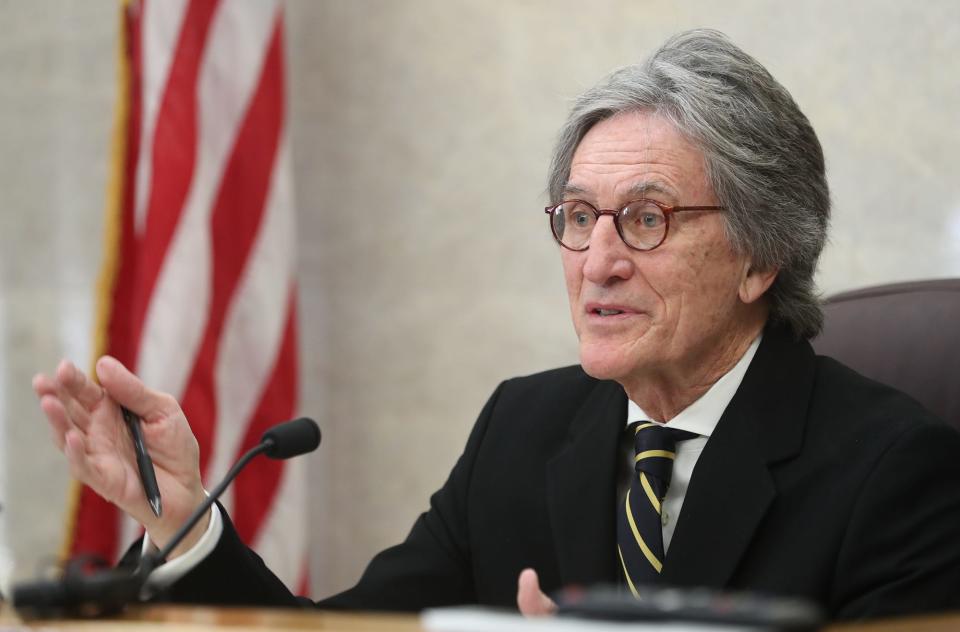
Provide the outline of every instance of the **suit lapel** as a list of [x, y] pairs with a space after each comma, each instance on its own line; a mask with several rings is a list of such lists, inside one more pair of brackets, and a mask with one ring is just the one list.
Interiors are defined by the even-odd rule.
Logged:
[[617, 447], [619, 436], [625, 426], [626, 414], [626, 397], [621, 387], [613, 382], [599, 382], [571, 422], [567, 442], [561, 451], [547, 463], [547, 500], [554, 542], [562, 584], [588, 585], [601, 582], [608, 583], [616, 578], [614, 566]]
[[776, 494], [769, 471], [754, 438], [743, 423], [723, 423], [730, 416], [726, 415], [709, 440], [696, 465], [665, 562], [662, 577], [663, 582], [668, 584], [719, 587], [725, 586], [747, 547], [758, 525]]
[[792, 341], [785, 332], [768, 326], [761, 344], [736, 394], [724, 412], [696, 465], [665, 562], [662, 578], [666, 584], [723, 587], [728, 583], [749, 546], [757, 528], [777, 494], [770, 468], [773, 463], [796, 455], [801, 448], [807, 407], [814, 376], [814, 355], [808, 343]]

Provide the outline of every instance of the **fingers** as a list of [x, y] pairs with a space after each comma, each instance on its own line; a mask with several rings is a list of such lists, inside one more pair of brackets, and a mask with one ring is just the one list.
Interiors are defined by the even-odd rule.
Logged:
[[[62, 361], [56, 371], [54, 379], [41, 373], [33, 377], [32, 383], [33, 389], [41, 401], [41, 407], [48, 416], [58, 435], [62, 435], [64, 430], [61, 423], [65, 421], [85, 431], [90, 425], [90, 412], [103, 397], [103, 389], [90, 380], [70, 362]], [[42, 404], [45, 398], [54, 398], [60, 401], [60, 407], [55, 407], [48, 401], [46, 405]], [[58, 447], [62, 447], [58, 439]]]
[[36, 374], [32, 381], [32, 386], [38, 398], [42, 398], [45, 395], [56, 395], [56, 386], [53, 380], [48, 376], [44, 374]]
[[64, 454], [66, 455], [72, 477], [96, 490], [101, 490], [101, 486], [95, 471], [91, 466], [87, 457], [85, 439], [81, 432], [75, 429], [71, 429], [64, 435]]
[[41, 409], [47, 418], [51, 428], [53, 440], [59, 450], [64, 451], [65, 443], [65, 436], [72, 426], [60, 400], [54, 396], [49, 394], [41, 397], [40, 404]]
[[56, 378], [62, 389], [75, 399], [87, 410], [92, 410], [102, 399], [104, 395], [103, 389], [72, 363], [64, 359], [59, 365], [56, 372]]
[[175, 400], [170, 396], [147, 388], [142, 381], [117, 360], [109, 356], [103, 356], [97, 361], [96, 370], [100, 382], [112, 398], [119, 403], [142, 417], [147, 418], [156, 415], [169, 416], [180, 410]]
[[43, 374], [38, 374], [33, 378], [32, 385], [35, 392], [40, 400], [40, 406], [49, 421], [53, 434], [54, 441], [59, 449], [63, 449], [64, 434], [72, 427], [77, 427], [84, 431], [89, 425], [89, 415], [87, 409], [78, 401], [69, 392], [59, 381]]
[[543, 616], [553, 614], [557, 608], [556, 604], [541, 591], [536, 571], [530, 567], [520, 573], [518, 580], [517, 604], [520, 611], [524, 616]]

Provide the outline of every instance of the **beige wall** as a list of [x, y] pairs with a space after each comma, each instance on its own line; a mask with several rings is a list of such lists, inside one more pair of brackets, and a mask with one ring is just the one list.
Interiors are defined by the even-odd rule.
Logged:
[[[318, 493], [313, 513], [316, 594], [348, 586], [374, 551], [401, 538], [456, 459], [477, 412], [499, 380], [577, 360], [556, 254], [542, 214], [545, 169], [551, 145], [570, 98], [612, 68], [639, 59], [674, 31], [695, 26], [719, 27], [759, 59], [789, 88], [818, 131], [826, 153], [835, 206], [832, 237], [821, 266], [820, 285], [827, 292], [866, 284], [921, 277], [960, 276], [960, 190], [955, 157], [960, 148], [960, 82], [955, 67], [960, 51], [960, 5], [951, 2], [846, 2], [764, 3], [760, 2], [520, 1], [300, 0], [288, 3], [292, 130], [300, 227], [302, 409], [324, 425], [324, 446], [312, 459]], [[29, 392], [29, 376], [64, 355], [88, 363], [93, 281], [99, 264], [101, 215], [113, 94], [114, 3], [110, 0], [0, 2], [0, 421], [7, 443], [0, 470], [0, 492], [20, 574], [31, 574], [38, 559], [57, 550], [66, 477]], [[397, 241], [395, 234], [418, 230], [418, 241]]]

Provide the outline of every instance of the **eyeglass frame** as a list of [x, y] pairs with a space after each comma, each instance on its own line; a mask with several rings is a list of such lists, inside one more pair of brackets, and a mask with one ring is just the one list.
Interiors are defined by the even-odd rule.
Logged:
[[[556, 232], [553, 221], [553, 213], [563, 205], [571, 203], [578, 203], [584, 205], [593, 211], [597, 224], [603, 215], [611, 215], [621, 241], [629, 248], [641, 252], [649, 252], [659, 247], [666, 239], [669, 232], [671, 215], [678, 212], [727, 211], [726, 207], [701, 205], [695, 206], [671, 206], [650, 198], [638, 198], [627, 202], [619, 209], [600, 209], [585, 200], [576, 199], [564, 200], [557, 204], [545, 207], [545, 213], [548, 214], [551, 232], [554, 238], [560, 246], [575, 252], [582, 252], [588, 250], [590, 246], [589, 241], [584, 248], [573, 248], [564, 244]], [[632, 205], [639, 202], [650, 203], [658, 207], [664, 215], [665, 225], [663, 236], [658, 243], [649, 248], [639, 248], [628, 243], [624, 236], [619, 217]], [[590, 235], [592, 239], [592, 230]]]

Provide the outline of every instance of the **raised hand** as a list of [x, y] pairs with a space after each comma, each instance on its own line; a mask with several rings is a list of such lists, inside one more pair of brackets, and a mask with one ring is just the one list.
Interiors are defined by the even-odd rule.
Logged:
[[[97, 362], [96, 369], [99, 385], [68, 361], [61, 362], [53, 376], [38, 374], [33, 378], [33, 387], [51, 427], [54, 443], [66, 455], [72, 475], [145, 526], [152, 540], [161, 547], [205, 497], [200, 477], [198, 444], [180, 407], [172, 396], [149, 389], [117, 360], [105, 355]], [[163, 516], [157, 519], [150, 508], [140, 480], [131, 438], [120, 411], [120, 404], [141, 417], [146, 445], [153, 461], [163, 501]], [[171, 558], [190, 548], [203, 532], [207, 521], [202, 521], [173, 553]]]

